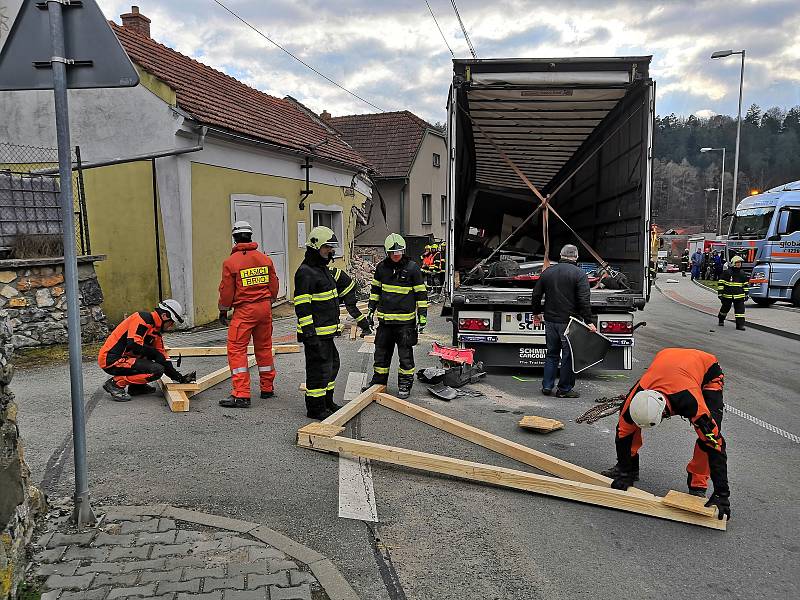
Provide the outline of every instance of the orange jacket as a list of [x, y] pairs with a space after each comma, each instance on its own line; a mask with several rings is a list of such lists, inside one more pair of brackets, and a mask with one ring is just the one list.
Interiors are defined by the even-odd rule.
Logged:
[[147, 312], [143, 311], [134, 313], [121, 322], [111, 333], [101, 348], [98, 357], [98, 363], [101, 368], [108, 368], [122, 358], [141, 357], [161, 363], [168, 361], [168, 356], [165, 350], [161, 333], [162, 319], [158, 312]]
[[223, 262], [222, 277], [219, 289], [219, 301], [218, 306], [220, 311], [225, 311], [242, 304], [266, 301], [277, 296], [279, 286], [279, 282], [274, 265], [270, 258], [257, 250], [258, 244], [254, 242], [236, 244], [233, 248], [230, 256]]

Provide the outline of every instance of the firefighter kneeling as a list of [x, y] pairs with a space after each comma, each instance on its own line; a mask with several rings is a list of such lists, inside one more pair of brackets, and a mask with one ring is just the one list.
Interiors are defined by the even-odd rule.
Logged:
[[188, 383], [195, 380], [195, 373], [183, 375], [177, 371], [170, 361], [163, 343], [162, 332], [172, 330], [176, 322], [183, 323], [183, 311], [181, 305], [172, 298], [158, 304], [154, 311], [150, 312], [143, 311], [132, 314], [116, 327], [102, 346], [98, 356], [98, 365], [112, 377], [104, 383], [103, 389], [109, 393], [113, 400], [120, 402], [131, 401], [131, 395], [154, 393], [156, 388], [147, 384], [159, 379], [165, 374], [174, 381], [181, 383]]
[[370, 385], [387, 383], [394, 346], [397, 345], [399, 362], [398, 385], [400, 398], [408, 398], [413, 384], [414, 366], [413, 347], [417, 344], [418, 336], [427, 323], [427, 292], [422, 273], [418, 265], [405, 256], [406, 242], [400, 235], [392, 233], [385, 240], [386, 259], [377, 265], [371, 288], [369, 303], [369, 322], [377, 315], [379, 323], [375, 341], [374, 372]]

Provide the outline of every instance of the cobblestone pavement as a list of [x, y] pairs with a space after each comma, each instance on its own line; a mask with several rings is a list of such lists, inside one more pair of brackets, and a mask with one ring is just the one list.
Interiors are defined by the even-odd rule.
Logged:
[[[323, 600], [349, 597], [351, 590], [338, 573], [331, 579], [333, 590], [330, 595], [311, 571], [315, 567], [326, 577], [332, 565], [322, 556], [258, 524], [159, 505], [152, 510], [138, 507], [112, 507], [100, 518], [97, 526], [79, 531], [69, 524], [69, 506], [51, 511], [44, 533], [35, 541], [32, 573], [43, 581], [42, 600], [115, 600], [125, 598], [156, 598], [160, 600]], [[311, 567], [265, 541], [273, 540], [309, 561]], [[184, 516], [188, 521], [169, 516]]]

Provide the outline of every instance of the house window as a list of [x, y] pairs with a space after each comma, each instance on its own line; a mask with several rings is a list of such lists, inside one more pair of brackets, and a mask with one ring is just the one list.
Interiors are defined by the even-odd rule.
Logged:
[[439, 168], [440, 166], [440, 155], [436, 153], [433, 153], [433, 167]]
[[422, 225], [431, 225], [432, 221], [431, 196], [430, 194], [422, 194]]
[[447, 196], [442, 194], [441, 199], [441, 224], [448, 224], [448, 211]]
[[341, 208], [337, 206], [315, 205], [312, 204], [311, 208], [312, 216], [312, 227], [322, 226], [330, 228], [334, 233], [339, 244], [337, 251], [337, 256], [342, 256], [344, 246], [342, 213]]

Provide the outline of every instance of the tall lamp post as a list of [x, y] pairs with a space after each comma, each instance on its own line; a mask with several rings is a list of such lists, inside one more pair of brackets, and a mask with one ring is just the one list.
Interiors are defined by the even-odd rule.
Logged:
[[733, 177], [732, 208], [733, 213], [736, 208], [738, 172], [740, 141], [742, 100], [743, 82], [745, 58], [745, 49], [739, 51], [727, 50], [713, 52], [711, 56], [712, 59], [724, 58], [736, 54], [741, 54], [741, 61], [740, 80], [738, 106], [737, 129], [735, 153], [735, 161]]
[[[718, 196], [717, 219], [717, 234], [721, 236], [722, 212], [722, 205], [724, 198], [724, 184], [725, 162], [726, 149], [724, 147], [718, 148], [705, 147], [700, 149], [700, 153], [706, 153], [712, 151], [722, 151], [722, 158], [720, 182], [720, 186]], [[735, 203], [736, 196], [734, 191], [734, 203]], [[734, 177], [734, 189], [735, 191], [735, 175]]]
[[[720, 189], [711, 187], [709, 188], [705, 188], [703, 192], [709, 192], [716, 191], [717, 195], [715, 203], [715, 231], [717, 231], [717, 236], [718, 234], [717, 224], [718, 222], [717, 216], [720, 204]], [[706, 224], [706, 220], [704, 217], [704, 225]]]

